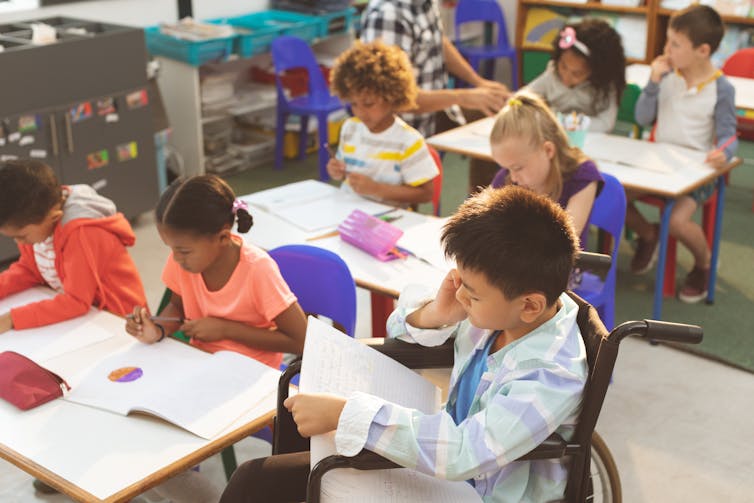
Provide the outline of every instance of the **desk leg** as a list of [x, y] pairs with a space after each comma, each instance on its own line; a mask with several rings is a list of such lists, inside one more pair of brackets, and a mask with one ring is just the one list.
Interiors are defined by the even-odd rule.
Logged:
[[662, 313], [663, 293], [665, 270], [667, 254], [669, 229], [669, 223], [670, 215], [675, 203], [674, 199], [668, 199], [665, 203], [662, 214], [660, 225], [660, 236], [658, 260], [656, 273], [654, 299], [652, 318], [657, 320], [661, 320]]
[[726, 184], [723, 176], [719, 176], [716, 181], [717, 187], [717, 196], [715, 220], [714, 231], [711, 254], [710, 273], [706, 304], [713, 304], [714, 300], [715, 290], [717, 275], [717, 266], [719, 255], [720, 242], [721, 234], [725, 192]]
[[386, 321], [394, 309], [394, 299], [385, 295], [372, 292], [371, 297], [372, 332], [372, 337], [386, 337]]

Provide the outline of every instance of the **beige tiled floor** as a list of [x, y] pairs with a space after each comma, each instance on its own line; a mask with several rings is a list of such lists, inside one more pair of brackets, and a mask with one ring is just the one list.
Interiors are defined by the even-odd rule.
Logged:
[[[754, 375], [664, 347], [652, 347], [640, 340], [625, 340], [611, 387], [597, 428], [609, 445], [620, 469], [625, 502], [754, 502], [754, 462], [749, 450], [754, 431]], [[145, 214], [136, 225], [138, 240], [133, 254], [144, 279], [150, 304], [155, 306], [162, 293], [160, 273], [167, 252], [156, 234], [151, 216]], [[31, 485], [31, 477], [8, 463], [0, 462], [0, 502], [61, 502], [70, 500], [62, 496], [44, 496], [35, 494]], [[254, 439], [246, 439], [238, 450], [239, 460], [264, 455], [270, 448]], [[215, 457], [202, 464], [202, 471], [220, 485], [224, 480], [219, 459]], [[369, 317], [363, 315], [369, 307], [367, 295], [360, 295], [358, 333], [368, 333]]]

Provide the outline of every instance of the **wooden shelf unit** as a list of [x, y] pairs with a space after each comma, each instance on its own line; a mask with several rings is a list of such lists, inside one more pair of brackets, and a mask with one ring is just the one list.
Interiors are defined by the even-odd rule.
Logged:
[[[605, 4], [599, 1], [575, 2], [552, 0], [518, 0], [515, 39], [515, 43], [518, 50], [519, 75], [523, 77], [525, 53], [536, 55], [549, 52], [552, 50], [543, 46], [524, 44], [524, 30], [528, 13], [532, 8], [550, 8], [570, 12], [601, 12], [623, 14], [630, 16], [644, 17], [646, 21], [646, 48], [644, 58], [627, 58], [627, 63], [650, 63], [655, 57], [663, 52], [669, 19], [675, 10], [660, 7], [661, 0], [644, 0], [645, 4], [634, 7], [630, 7]], [[726, 15], [720, 15], [726, 25], [735, 25], [754, 26], [754, 17], [745, 17]]]

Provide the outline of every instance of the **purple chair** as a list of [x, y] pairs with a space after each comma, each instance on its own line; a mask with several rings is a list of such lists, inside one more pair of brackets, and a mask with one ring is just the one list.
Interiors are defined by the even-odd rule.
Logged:
[[[516, 49], [510, 45], [503, 11], [496, 0], [461, 0], [457, 3], [455, 15], [455, 38], [454, 43], [460, 53], [464, 56], [475, 71], [479, 73], [482, 60], [493, 60], [493, 64], [489, 65], [484, 76], [488, 79], [492, 79], [494, 74], [494, 60], [498, 58], [508, 58], [511, 63], [512, 89], [516, 89], [518, 85], [518, 79], [517, 75], [518, 69]], [[497, 42], [493, 45], [469, 45], [460, 40], [461, 25], [470, 22], [492, 23], [497, 29]]]
[[[301, 129], [299, 141], [299, 158], [303, 158], [306, 151], [309, 115], [313, 115], [317, 117], [319, 134], [318, 145], [320, 179], [324, 181], [330, 180], [326, 168], [329, 159], [328, 144], [328, 117], [331, 112], [344, 108], [343, 103], [336, 97], [330, 94], [326, 81], [311, 49], [306, 41], [297, 37], [289, 36], [280, 36], [272, 41], [271, 50], [275, 71], [275, 78], [277, 90], [277, 111], [275, 157], [275, 169], [281, 169], [283, 160], [283, 145], [286, 121], [290, 114], [301, 116]], [[308, 95], [288, 99], [281, 82], [281, 74], [295, 68], [304, 68], [308, 74]]]
[[597, 275], [586, 272], [583, 273], [581, 282], [574, 292], [596, 308], [606, 328], [611, 331], [614, 326], [615, 308], [615, 296], [618, 249], [624, 225], [626, 209], [626, 198], [624, 188], [616, 178], [606, 173], [602, 173], [605, 183], [600, 193], [594, 202], [588, 223], [610, 234], [612, 238], [612, 248], [610, 252], [612, 262], [604, 281], [600, 279]]

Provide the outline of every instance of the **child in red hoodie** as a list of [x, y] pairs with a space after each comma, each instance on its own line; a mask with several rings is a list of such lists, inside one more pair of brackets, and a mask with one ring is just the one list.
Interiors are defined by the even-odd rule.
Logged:
[[0, 233], [16, 240], [21, 257], [0, 275], [0, 298], [39, 285], [46, 285], [59, 292], [54, 298], [11, 309], [9, 313], [0, 313], [0, 332], [42, 326], [84, 315], [92, 305], [122, 316], [132, 311], [135, 306], [146, 305], [144, 289], [134, 263], [125, 248], [134, 244], [135, 236], [128, 222], [121, 213], [117, 213], [113, 202], [97, 194], [95, 190], [86, 185], [61, 186], [51, 168], [42, 162], [31, 160], [0, 162]]

